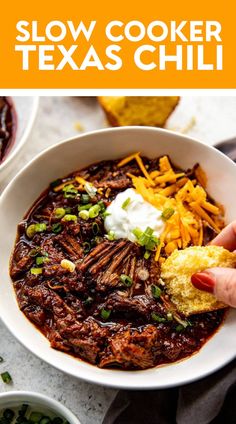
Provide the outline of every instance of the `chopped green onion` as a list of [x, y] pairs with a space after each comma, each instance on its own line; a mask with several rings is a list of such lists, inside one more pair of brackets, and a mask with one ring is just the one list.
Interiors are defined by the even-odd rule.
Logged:
[[156, 248], [155, 247], [159, 245], [160, 243], [160, 239], [156, 238], [158, 237], [152, 236], [148, 241], [145, 246], [147, 250], [152, 251]]
[[94, 218], [98, 216], [101, 209], [101, 207], [97, 204], [93, 206], [89, 209], [89, 216], [90, 218]]
[[39, 422], [43, 416], [43, 414], [39, 412], [35, 411], [31, 412], [31, 413], [29, 417], [29, 420], [34, 423], [39, 423]]
[[147, 227], [144, 233], [146, 234], [144, 235], [151, 236], [152, 236], [152, 235], [154, 231], [152, 228], [148, 227]]
[[154, 230], [149, 227], [148, 226], [144, 232], [143, 232], [138, 228], [136, 228], [132, 231], [135, 236], [137, 239], [138, 244], [139, 244], [144, 247], [149, 251], [153, 251], [158, 244], [159, 246], [160, 241], [158, 238], [153, 235]]
[[130, 287], [133, 283], [132, 279], [128, 275], [122, 274], [120, 276], [120, 280], [126, 287]]
[[66, 213], [66, 212], [64, 208], [56, 208], [54, 211], [54, 217], [57, 219], [61, 219]]
[[95, 222], [94, 222], [92, 226], [93, 234], [96, 235], [100, 233], [101, 232], [100, 229], [99, 225]]
[[66, 207], [65, 210], [66, 214], [71, 214], [71, 208], [70, 207]]
[[46, 231], [47, 227], [45, 223], [38, 223], [36, 224], [31, 224], [27, 227], [26, 232], [26, 233], [29, 238], [33, 238], [34, 234], [38, 232], [42, 232]]
[[[16, 419], [16, 424], [28, 424], [27, 418], [23, 416], [21, 416], [19, 415]], [[2, 423], [0, 424], [4, 424], [6, 423]]]
[[27, 410], [29, 406], [28, 404], [22, 404], [21, 409], [19, 411], [19, 416], [24, 416], [27, 411]]
[[62, 218], [62, 222], [71, 222], [69, 221], [77, 222], [77, 216], [75, 215], [67, 214]]
[[184, 328], [187, 328], [188, 326], [192, 326], [192, 323], [188, 320], [183, 320], [181, 324]]
[[[19, 415], [16, 419], [16, 423], [19, 424], [28, 424], [28, 422], [26, 418], [27, 417], [21, 416]], [[6, 423], [1, 423], [4, 424]]]
[[172, 321], [173, 320], [173, 316], [171, 312], [168, 312], [167, 315], [167, 319], [168, 321]]
[[160, 316], [155, 313], [153, 313], [152, 312], [151, 317], [153, 320], [154, 321], [159, 322], [157, 323], [162, 323], [166, 322], [166, 319]]
[[62, 190], [64, 193], [64, 197], [67, 198], [75, 198], [78, 194], [78, 190], [75, 188], [73, 184], [71, 184], [64, 186]]
[[89, 212], [86, 210], [80, 210], [79, 215], [80, 218], [84, 220], [88, 220], [89, 218]]
[[84, 253], [88, 253], [91, 249], [91, 246], [89, 242], [84, 242], [83, 245]]
[[148, 246], [146, 245], [150, 242], [153, 232], [153, 230], [149, 227], [147, 227], [147, 228], [142, 234], [139, 238], [138, 241], [141, 246]]
[[144, 259], [149, 259], [149, 258], [151, 254], [151, 252], [147, 250], [146, 250], [144, 254]]
[[175, 330], [178, 332], [180, 332], [184, 330], [186, 328], [182, 325], [180, 324], [176, 326]]
[[98, 244], [102, 242], [103, 240], [104, 239], [100, 236], [96, 236], [94, 239], [95, 243]]
[[63, 424], [63, 420], [59, 417], [55, 417], [54, 419], [53, 417], [52, 424]]
[[36, 257], [40, 252], [41, 248], [39, 246], [30, 250], [29, 255], [31, 257]]
[[0, 363], [4, 362], [4, 360], [1, 356], [0, 359]]
[[93, 298], [89, 296], [88, 295], [87, 299], [85, 299], [83, 303], [84, 303], [85, 306], [87, 306], [91, 304], [93, 302]]
[[56, 234], [60, 233], [62, 229], [62, 225], [60, 223], [56, 223], [52, 225], [52, 231]]
[[27, 237], [32, 238], [33, 238], [36, 232], [35, 228], [35, 224], [31, 224], [27, 227], [26, 232]]
[[100, 206], [100, 211], [102, 214], [105, 213], [106, 209], [106, 207], [103, 201], [100, 200], [97, 204]]
[[51, 421], [50, 417], [46, 416], [44, 416], [40, 419], [39, 424], [50, 424], [51, 422]]
[[67, 191], [72, 189], [75, 188], [74, 184], [70, 183], [69, 182], [68, 180], [68, 182], [69, 184], [65, 183], [64, 188], [63, 186], [62, 191]]
[[66, 270], [72, 273], [75, 271], [76, 265], [75, 263], [67, 259], [62, 259], [60, 263], [61, 267]]
[[165, 208], [167, 209], [163, 209], [165, 210], [163, 211], [161, 216], [164, 221], [165, 221], [171, 218], [171, 217], [175, 212], [175, 210], [171, 208]]
[[48, 257], [42, 256], [36, 258], [36, 263], [37, 265], [41, 265], [45, 263], [45, 262], [49, 262], [50, 260], [49, 261]]
[[58, 179], [50, 183], [50, 187], [53, 188], [54, 188], [60, 185], [62, 181], [61, 179]]
[[152, 285], [151, 288], [152, 296], [155, 298], [159, 298], [161, 296], [162, 292], [162, 291], [158, 286], [154, 285]]
[[87, 210], [88, 210], [92, 207], [92, 203], [90, 203], [83, 205], [79, 205], [78, 207], [78, 211]]
[[11, 422], [13, 419], [15, 415], [14, 411], [8, 408], [4, 410], [3, 413], [3, 418], [5, 418], [5, 419], [8, 423], [12, 423]]
[[6, 371], [6, 372], [1, 373], [1, 377], [3, 382], [7, 384], [10, 384], [12, 382], [12, 378], [10, 374], [8, 374], [10, 373]]
[[109, 317], [111, 313], [111, 310], [107, 310], [103, 308], [101, 311], [101, 317], [105, 320], [107, 320]]
[[107, 235], [106, 236], [107, 239], [111, 241], [114, 240], [115, 240], [115, 232], [113, 231], [109, 231]]
[[42, 265], [44, 262], [44, 257], [37, 257], [36, 260], [36, 264], [38, 265]]
[[192, 326], [192, 323], [190, 321], [182, 319], [178, 314], [173, 314], [173, 317], [175, 320], [176, 321], [185, 328], [189, 326]]
[[130, 204], [131, 200], [132, 199], [128, 198], [123, 202], [122, 207], [122, 209], [126, 209], [129, 204]]
[[102, 218], [105, 219], [106, 217], [111, 215], [111, 213], [105, 211], [102, 215]]
[[135, 236], [138, 240], [142, 235], [143, 233], [139, 228], [135, 228], [132, 232]]
[[87, 194], [82, 194], [81, 197], [81, 203], [84, 204], [88, 204], [90, 201], [90, 196]]
[[66, 199], [71, 198], [75, 198], [77, 196], [78, 192], [76, 189], [72, 189], [67, 191], [64, 193], [64, 196]]
[[97, 190], [92, 184], [93, 183], [87, 182], [84, 184], [84, 188], [88, 195], [92, 198], [96, 196]]
[[97, 244], [95, 238], [91, 239], [91, 243], [90, 241], [91, 247], [95, 247]]
[[30, 271], [32, 275], [37, 275], [42, 274], [43, 271], [42, 268], [38, 268], [34, 267], [35, 268], [31, 268]]
[[39, 223], [35, 224], [35, 231], [38, 232], [42, 232], [46, 231], [47, 227], [45, 223]]

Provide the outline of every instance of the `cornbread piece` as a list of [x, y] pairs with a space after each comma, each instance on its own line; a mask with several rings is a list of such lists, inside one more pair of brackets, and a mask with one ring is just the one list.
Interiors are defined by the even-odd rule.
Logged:
[[191, 275], [209, 268], [216, 267], [236, 267], [236, 254], [228, 251], [222, 247], [216, 246], [207, 246], [205, 247], [195, 246], [180, 250], [174, 251], [167, 259], [162, 266], [161, 277], [165, 283], [167, 291], [170, 296], [172, 301], [176, 306], [178, 310], [187, 316], [193, 314], [211, 311], [223, 308], [226, 306], [221, 302], [217, 301], [213, 295], [199, 290], [194, 287], [191, 282]]
[[157, 96], [159, 97], [149, 96], [136, 97], [130, 96], [103, 96], [98, 98], [99, 101], [107, 117], [109, 123], [113, 126], [127, 126], [131, 125], [152, 126], [163, 127], [166, 121], [177, 105], [179, 101], [179, 96]]

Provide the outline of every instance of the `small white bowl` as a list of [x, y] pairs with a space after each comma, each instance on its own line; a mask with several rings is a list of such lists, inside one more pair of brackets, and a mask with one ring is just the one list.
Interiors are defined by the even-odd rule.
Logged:
[[0, 181], [10, 172], [14, 165], [14, 161], [17, 155], [27, 141], [31, 131], [38, 110], [39, 98], [36, 96], [32, 97], [28, 96], [13, 96], [11, 98], [16, 114], [16, 130], [15, 139], [11, 148], [4, 161], [0, 165]]
[[29, 404], [35, 410], [40, 412], [41, 409], [46, 412], [46, 411], [50, 412], [55, 415], [65, 419], [71, 424], [80, 424], [80, 422], [76, 416], [67, 408], [57, 401], [53, 399], [39, 393], [32, 392], [26, 391], [14, 391], [0, 394], [0, 411], [6, 408], [13, 408], [19, 406], [24, 403]]
[[197, 354], [177, 363], [140, 371], [124, 371], [116, 369], [101, 369], [67, 354], [51, 348], [49, 342], [31, 323], [19, 309], [11, 280], [9, 276], [9, 260], [15, 241], [17, 225], [30, 207], [51, 181], [96, 162], [103, 160], [120, 158], [137, 151], [149, 157], [157, 157], [168, 153], [172, 161], [184, 169], [192, 167], [198, 161], [208, 175], [208, 191], [211, 196], [225, 206], [226, 212], [226, 223], [236, 219], [236, 165], [224, 155], [215, 149], [191, 138], [165, 130], [148, 127], [122, 127], [102, 130], [84, 134], [51, 147], [40, 154], [25, 167], [6, 188], [0, 199], [0, 282], [0, 315], [3, 321], [15, 337], [34, 354], [53, 366], [73, 376], [95, 383], [115, 387], [134, 389], [151, 389], [164, 388], [188, 383], [203, 377], [217, 370], [235, 357], [236, 353], [236, 339], [235, 335], [236, 315], [236, 310], [231, 310], [226, 320], [219, 330], [204, 346]]

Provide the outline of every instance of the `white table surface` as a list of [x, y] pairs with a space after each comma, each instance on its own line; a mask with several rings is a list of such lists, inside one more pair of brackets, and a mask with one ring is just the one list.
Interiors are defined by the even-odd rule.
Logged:
[[[0, 382], [0, 392], [11, 390], [28, 390], [37, 391], [48, 395], [62, 402], [76, 414], [83, 424], [100, 424], [104, 415], [116, 392], [115, 390], [93, 385], [71, 378], [40, 361], [19, 344], [0, 321], [0, 355], [6, 360], [0, 366], [0, 373], [7, 369], [13, 377], [13, 384], [8, 386]], [[65, 138], [78, 134], [81, 130], [76, 129], [76, 122], [83, 126], [83, 131], [93, 130], [107, 126], [104, 116], [95, 99], [87, 97], [82, 98], [74, 97], [41, 97], [37, 117], [30, 138], [18, 158], [13, 171], [1, 185], [1, 190], [17, 171], [39, 152], [45, 148]], [[167, 128], [178, 131], [183, 131], [190, 135], [198, 138], [209, 144], [213, 144], [218, 141], [236, 135], [236, 97], [184, 97], [176, 110], [168, 121]]]

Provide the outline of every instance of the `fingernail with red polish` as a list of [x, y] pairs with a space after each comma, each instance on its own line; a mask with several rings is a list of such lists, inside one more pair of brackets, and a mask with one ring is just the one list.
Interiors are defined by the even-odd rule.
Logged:
[[205, 291], [209, 293], [213, 293], [214, 292], [215, 280], [208, 274], [201, 272], [203, 273], [197, 273], [193, 275], [192, 274], [191, 281], [195, 288]]

